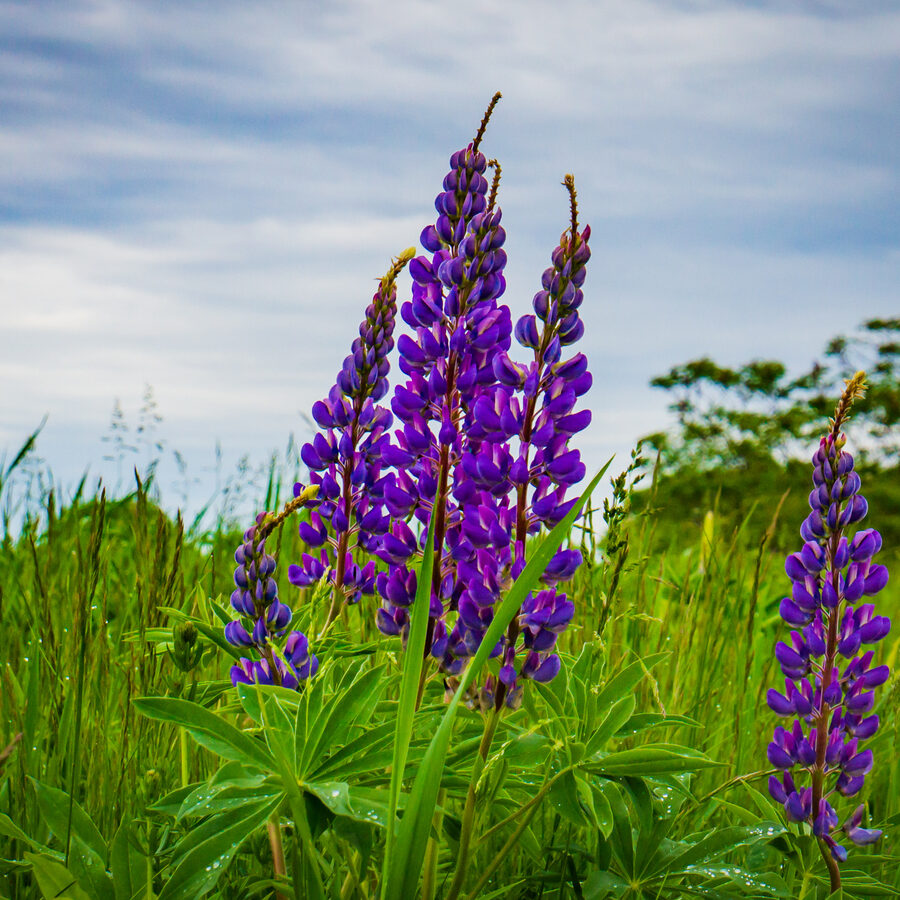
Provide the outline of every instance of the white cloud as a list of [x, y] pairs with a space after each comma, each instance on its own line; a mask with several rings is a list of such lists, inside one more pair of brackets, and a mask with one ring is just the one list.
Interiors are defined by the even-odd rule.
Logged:
[[561, 0], [545, 3], [408, 2], [390, 9], [377, 2], [169, 4], [86, 1], [63, 5], [0, 3], [0, 107], [0, 309], [6, 341], [0, 368], [0, 447], [15, 445], [46, 409], [45, 456], [71, 474], [90, 461], [90, 437], [105, 430], [113, 397], [136, 404], [145, 383], [154, 385], [172, 446], [209, 448], [215, 436], [260, 455], [302, 426], [297, 413], [328, 389], [378, 275], [426, 224], [449, 152], [469, 137], [492, 91], [505, 92], [484, 148], [504, 162], [503, 206], [510, 238], [509, 303], [523, 313], [567, 215], [561, 173], [575, 171], [583, 216], [594, 228], [585, 343], [594, 363], [596, 423], [584, 440], [594, 465], [660, 425], [665, 399], [646, 388], [646, 379], [689, 357], [713, 352], [727, 362], [774, 355], [803, 367], [833, 333], [851, 328], [861, 317], [895, 311], [900, 260], [889, 216], [898, 192], [894, 74], [900, 55], [900, 11], [890, 7], [824, 10], [820, 5]]

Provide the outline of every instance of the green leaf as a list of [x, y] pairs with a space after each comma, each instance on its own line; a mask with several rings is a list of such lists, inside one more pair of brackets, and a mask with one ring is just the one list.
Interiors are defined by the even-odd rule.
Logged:
[[239, 701], [246, 714], [258, 724], [261, 725], [263, 720], [260, 708], [260, 697], [276, 697], [284, 704], [290, 707], [296, 707], [301, 701], [301, 695], [296, 691], [282, 686], [238, 683], [237, 690]]
[[588, 759], [599, 752], [613, 736], [617, 733], [633, 714], [636, 704], [636, 700], [633, 694], [629, 694], [614, 704], [597, 730], [587, 739], [585, 753]]
[[280, 786], [270, 783], [264, 786], [261, 776], [257, 784], [242, 784], [228, 783], [211, 786], [203, 786], [186, 798], [177, 816], [177, 821], [189, 818], [213, 815], [230, 810], [241, 810], [254, 802], [273, 798], [282, 792]]
[[597, 826], [602, 833], [604, 837], [608, 839], [612, 831], [613, 825], [613, 813], [607, 794], [591, 781], [590, 786], [593, 796], [593, 805]]
[[666, 652], [660, 652], [639, 660], [627, 666], [614, 676], [604, 687], [597, 700], [598, 709], [603, 709], [611, 705], [621, 698], [631, 693], [636, 685], [647, 675], [652, 668], [670, 654]]
[[47, 855], [26, 852], [23, 857], [31, 864], [32, 870], [44, 900], [91, 900], [91, 896], [81, 888], [73, 875], [62, 863]]
[[629, 887], [628, 883], [619, 877], [607, 871], [601, 871], [593, 870], [582, 886], [584, 900], [606, 900], [606, 898], [621, 896]]
[[274, 760], [265, 746], [199, 704], [173, 697], [145, 697], [135, 699], [134, 704], [138, 711], [147, 717], [176, 724], [185, 728], [200, 745], [205, 747], [223, 758], [240, 762], [246, 765], [271, 772], [275, 767]]
[[626, 777], [622, 779], [621, 786], [631, 799], [632, 805], [637, 815], [639, 828], [642, 833], [650, 832], [653, 827], [653, 812], [652, 799], [649, 789], [642, 779], [634, 777]]
[[790, 899], [796, 897], [796, 893], [788, 888], [783, 879], [777, 874], [761, 874], [733, 864], [717, 866], [707, 865], [691, 869], [687, 874], [714, 880], [717, 887], [723, 887], [729, 883], [741, 887], [742, 893], [753, 892], [752, 896], [760, 896], [760, 891], [764, 892], [761, 896]]
[[314, 780], [343, 780], [337, 776], [343, 776], [384, 770], [390, 765], [393, 757], [393, 744], [392, 739], [396, 726], [392, 720], [376, 726], [353, 739], [324, 760], [309, 776]]
[[690, 868], [710, 862], [723, 853], [759, 842], [769, 840], [785, 832], [784, 826], [774, 822], [763, 822], [753, 826], [733, 826], [717, 829], [701, 839], [691, 847], [673, 858], [669, 858], [665, 864], [665, 871], [675, 874], [685, 872]]
[[592, 823], [593, 803], [591, 798], [590, 812], [585, 809], [574, 772], [570, 771], [565, 772], [553, 782], [548, 795], [553, 806], [559, 814], [578, 827], [590, 827]]
[[110, 850], [110, 863], [116, 900], [131, 900], [134, 895], [142, 886], [146, 879], [147, 858], [132, 835], [132, 822], [125, 817], [121, 822], [113, 839]]
[[618, 785], [612, 782], [608, 782], [600, 787], [609, 802], [613, 820], [613, 827], [609, 837], [609, 844], [612, 851], [619, 862], [621, 867], [629, 877], [634, 876], [635, 872], [634, 842], [631, 821], [628, 810]]
[[641, 776], [691, 771], [723, 765], [676, 745], [646, 745], [641, 747], [612, 753], [597, 759], [593, 759], [582, 764], [585, 769], [593, 773], [610, 777], [634, 775]]
[[205, 784], [202, 782], [196, 782], [179, 788], [169, 793], [154, 803], [147, 807], [147, 809], [167, 815], [176, 818], [185, 798]]
[[[284, 777], [295, 781], [297, 774], [297, 758], [295, 752], [294, 718], [288, 714], [279, 696], [270, 696], [263, 699], [263, 710], [264, 734], [267, 745], [277, 765], [277, 771]], [[306, 684], [306, 691], [319, 688]]]
[[500, 604], [477, 652], [470, 662], [431, 742], [417, 773], [406, 811], [401, 821], [394, 857], [385, 868], [385, 877], [382, 889], [382, 900], [408, 900], [416, 894], [420, 874], [454, 721], [460, 702], [531, 590], [537, 585], [541, 576], [589, 497], [610, 464], [611, 459], [596, 476], [564, 519], [560, 521], [534, 551], [526, 566]]
[[344, 782], [323, 782], [315, 783], [305, 782], [303, 787], [315, 796], [336, 815], [346, 817], [358, 822], [386, 827], [389, 816], [390, 795], [388, 791], [374, 788], [353, 787]]
[[551, 740], [544, 735], [531, 732], [527, 732], [510, 739], [502, 748], [503, 758], [515, 766], [530, 767], [541, 764], [546, 761], [551, 745]]
[[249, 814], [230, 825], [218, 829], [215, 834], [193, 847], [183, 856], [161, 891], [158, 900], [194, 900], [213, 888], [227, 868], [239, 848], [250, 835], [264, 824], [269, 815], [279, 806], [280, 798], [273, 801], [259, 805]]
[[71, 838], [69, 850], [68, 867], [78, 880], [80, 886], [95, 900], [114, 900], [113, 886], [106, 869], [107, 846], [96, 826], [80, 805], [71, 801], [69, 795], [62, 791], [42, 784], [34, 779], [29, 778], [35, 790], [43, 820], [64, 847], [69, 830], [70, 810], [71, 805]]
[[681, 726], [692, 727], [699, 727], [701, 723], [689, 717], [681, 715], [666, 715], [651, 713], [636, 713], [627, 721], [621, 727], [614, 736], [620, 738], [629, 737], [650, 729]]
[[44, 850], [50, 850], [44, 845], [27, 836], [6, 814], [0, 813], [0, 834], [21, 842], [35, 849]]

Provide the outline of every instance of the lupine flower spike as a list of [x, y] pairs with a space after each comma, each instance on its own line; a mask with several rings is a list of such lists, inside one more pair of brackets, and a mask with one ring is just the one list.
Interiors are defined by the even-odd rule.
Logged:
[[474, 141], [450, 157], [450, 170], [434, 203], [439, 217], [421, 233], [421, 242], [430, 255], [417, 257], [409, 264], [413, 283], [412, 301], [402, 305], [401, 314], [416, 336], [402, 335], [398, 341], [399, 367], [409, 380], [396, 386], [391, 406], [401, 425], [383, 452], [384, 463], [396, 469], [385, 486], [385, 502], [394, 524], [382, 540], [378, 554], [388, 565], [388, 571], [379, 575], [377, 585], [384, 602], [376, 617], [379, 629], [386, 634], [407, 634], [408, 610], [417, 590], [413, 557], [421, 548], [408, 522], [414, 517], [425, 526], [434, 517], [435, 549], [427, 649], [438, 661], [444, 659], [448, 642], [446, 615], [456, 608], [463, 586], [456, 572], [463, 522], [453, 490], [467, 433], [473, 424], [473, 407], [482, 390], [496, 381], [492, 361], [497, 352], [509, 347], [512, 329], [509, 309], [496, 303], [505, 290], [505, 232], [501, 224], [501, 211], [488, 203], [487, 159], [478, 148], [492, 110], [500, 98], [497, 93], [490, 104]]
[[307, 637], [300, 631], [286, 631], [293, 615], [290, 607], [280, 601], [274, 575], [276, 564], [274, 557], [266, 553], [265, 544], [267, 538], [290, 514], [314, 499], [318, 489], [314, 486], [300, 490], [295, 498], [287, 504], [280, 514], [259, 513], [255, 524], [244, 533], [244, 541], [235, 551], [235, 560], [238, 564], [234, 574], [235, 590], [231, 596], [231, 605], [240, 617], [224, 626], [225, 637], [232, 645], [255, 651], [256, 659], [242, 658], [231, 669], [231, 683], [279, 685], [288, 688], [297, 689], [301, 682], [315, 674], [318, 668], [318, 659], [310, 653]]
[[[412, 247], [397, 258], [381, 281], [337, 379], [327, 398], [313, 405], [312, 414], [322, 431], [301, 448], [301, 457], [311, 471], [311, 483], [320, 489], [309, 521], [299, 524], [300, 537], [312, 548], [319, 549], [318, 555], [304, 554], [300, 565], [289, 566], [288, 580], [298, 588], [314, 584], [326, 575], [332, 586], [332, 602], [326, 623], [332, 622], [342, 611], [345, 603], [357, 603], [363, 595], [372, 595], [375, 587], [375, 562], [371, 560], [360, 567], [353, 558], [357, 547], [367, 552], [375, 550], [390, 521], [383, 508], [385, 478], [381, 477], [382, 452], [393, 417], [387, 408], [376, 404], [387, 393], [388, 356], [394, 345], [393, 334], [396, 312], [396, 278], [416, 252]], [[304, 488], [298, 483], [293, 489], [298, 495]]]
[[840, 818], [833, 805], [838, 798], [858, 795], [874, 763], [872, 750], [859, 747], [879, 729], [879, 716], [872, 714], [876, 688], [887, 680], [890, 671], [886, 665], [873, 666], [874, 651], [862, 648], [878, 643], [890, 631], [890, 619], [876, 614], [874, 604], [861, 601], [878, 593], [888, 581], [887, 568], [872, 561], [883, 542], [875, 529], [860, 529], [849, 535], [849, 529], [865, 517], [867, 509], [852, 456], [844, 449], [847, 439], [841, 431], [853, 404], [865, 391], [865, 374], [861, 371], [848, 381], [827, 434], [813, 457], [813, 489], [809, 496], [810, 513], [799, 529], [805, 545], [787, 558], [785, 569], [792, 583], [791, 596], [781, 600], [781, 616], [793, 628], [790, 643], [779, 641], [774, 652], [785, 676], [785, 693], [769, 689], [768, 706], [780, 716], [794, 719], [789, 727], [778, 726], [767, 752], [769, 760], [783, 775], [770, 777], [769, 790], [775, 800], [783, 804], [788, 820], [810, 824], [829, 870], [832, 892], [840, 887], [839, 863], [847, 859], [847, 850], [835, 839], [839, 831], [858, 846], [875, 842], [882, 832], [860, 827], [865, 807], [859, 805], [839, 829]]

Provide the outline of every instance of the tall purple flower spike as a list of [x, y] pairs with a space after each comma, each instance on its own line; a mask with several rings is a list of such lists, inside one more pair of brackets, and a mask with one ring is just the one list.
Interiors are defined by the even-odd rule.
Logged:
[[255, 651], [256, 659], [242, 658], [231, 669], [232, 683], [267, 684], [297, 689], [302, 681], [314, 675], [318, 668], [318, 659], [309, 652], [308, 638], [301, 632], [286, 630], [293, 616], [290, 607], [280, 601], [274, 576], [276, 565], [274, 557], [266, 553], [265, 544], [267, 537], [289, 514], [309, 502], [316, 495], [316, 488], [308, 488], [300, 491], [278, 516], [260, 512], [254, 525], [244, 533], [244, 541], [235, 551], [235, 560], [238, 564], [234, 574], [235, 589], [231, 596], [231, 604], [239, 618], [228, 623], [224, 628], [225, 637], [231, 645]]
[[[299, 535], [316, 554], [304, 554], [301, 564], [289, 566], [288, 580], [297, 587], [312, 585], [326, 575], [332, 586], [332, 601], [328, 617], [329, 624], [340, 613], [345, 602], [356, 603], [364, 596], [375, 593], [375, 562], [371, 560], [361, 566], [354, 559], [356, 547], [371, 553], [379, 544], [380, 537], [388, 530], [389, 520], [383, 505], [385, 479], [381, 476], [383, 447], [393, 418], [388, 408], [376, 404], [387, 393], [388, 356], [394, 345], [393, 334], [396, 312], [396, 278], [415, 253], [412, 247], [397, 258], [380, 283], [334, 385], [326, 399], [313, 404], [312, 415], [322, 431], [301, 448], [301, 457], [311, 471], [311, 483], [320, 489], [308, 522], [300, 523]], [[304, 488], [299, 484], [294, 487], [295, 495]]]
[[391, 405], [400, 425], [383, 454], [384, 462], [395, 469], [384, 486], [385, 503], [393, 522], [377, 553], [388, 567], [376, 580], [383, 602], [377, 614], [377, 627], [386, 634], [405, 634], [408, 627], [408, 609], [417, 591], [414, 556], [422, 549], [408, 523], [413, 517], [425, 526], [434, 517], [435, 548], [427, 648], [434, 657], [443, 659], [448, 644], [446, 614], [457, 607], [463, 580], [457, 573], [464, 525], [454, 493], [467, 436], [474, 424], [473, 407], [484, 388], [497, 382], [492, 363], [497, 352], [510, 346], [512, 326], [508, 308], [496, 302], [506, 289], [503, 271], [506, 260], [501, 213], [488, 199], [487, 158], [477, 149], [498, 94], [490, 104], [474, 142], [452, 155], [441, 193], [436, 197], [437, 221], [423, 230], [420, 241], [430, 255], [417, 257], [409, 265], [413, 281], [412, 300], [403, 304], [400, 314], [415, 334], [398, 339], [399, 367], [408, 380], [396, 386]]
[[[565, 177], [572, 205], [572, 228], [563, 235], [534, 302], [535, 315], [523, 317], [516, 329], [517, 340], [533, 354], [528, 366], [509, 359], [512, 326], [508, 308], [497, 303], [504, 289], [505, 237], [494, 201], [500, 172], [497, 165], [491, 194], [483, 174], [488, 163], [477, 147], [493, 105], [493, 101], [472, 144], [451, 156], [451, 169], [436, 200], [438, 220], [422, 232], [422, 245], [434, 255], [412, 260], [413, 298], [400, 311], [416, 336], [399, 338], [400, 368], [410, 380], [396, 388], [391, 406], [401, 425], [383, 458], [396, 472], [388, 476], [383, 495], [393, 522], [377, 553], [389, 568], [376, 579], [383, 602], [376, 621], [383, 633], [405, 635], [416, 590], [416, 558], [422, 547], [409, 523], [414, 517], [424, 526], [434, 519], [435, 550], [427, 647], [447, 675], [457, 675], [478, 649], [501, 596], [524, 567], [526, 537], [558, 522], [572, 506], [565, 492], [584, 477], [584, 466], [568, 441], [591, 422], [589, 411], [574, 411], [578, 399], [592, 382], [582, 353], [563, 361], [563, 349], [579, 340], [584, 329], [579, 316], [590, 230], [579, 233], [573, 178]], [[551, 649], [573, 616], [574, 605], [554, 586], [571, 577], [582, 559], [577, 551], [559, 550], [543, 576], [544, 589], [528, 597], [508, 634], [492, 651], [504, 659], [498, 678], [483, 685], [481, 703], [517, 705], [520, 693], [518, 676], [546, 682], [557, 674], [561, 661]]]
[[[876, 688], [889, 678], [887, 665], [873, 666], [874, 651], [863, 648], [881, 640], [890, 631], [890, 619], [875, 614], [874, 604], [859, 601], [878, 593], [888, 581], [887, 568], [872, 561], [883, 541], [875, 529], [863, 529], [850, 536], [847, 531], [867, 514], [867, 503], [859, 493], [861, 483], [841, 430], [853, 402], [865, 393], [865, 373], [859, 372], [849, 381], [837, 407], [830, 432], [822, 439], [813, 459], [813, 489], [809, 497], [811, 511], [799, 530], [805, 543], [800, 551], [788, 556], [785, 567], [792, 584], [791, 596], [783, 598], [779, 612], [793, 629], [790, 642], [779, 641], [774, 651], [785, 678], [785, 691], [768, 690], [768, 706], [780, 716], [795, 719], [789, 728], [778, 726], [766, 753], [771, 764], [782, 771], [782, 777], [771, 776], [768, 786], [772, 797], [784, 806], [788, 820], [811, 824], [830, 872], [832, 892], [840, 886], [839, 862], [846, 861], [847, 851], [834, 838], [840, 820], [830, 801], [837, 795], [848, 797], [858, 794], [873, 765], [873, 751], [859, 747], [878, 730], [879, 718], [872, 713]], [[861, 805], [840, 829], [850, 841], [861, 845], [875, 842], [882, 832], [859, 827], [864, 813]]]

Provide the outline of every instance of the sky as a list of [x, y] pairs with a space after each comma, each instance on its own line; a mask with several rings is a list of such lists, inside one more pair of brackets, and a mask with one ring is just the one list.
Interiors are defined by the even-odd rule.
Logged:
[[[894, 3], [637, 0], [310, 2], [165, 2], [0, 0], [0, 455], [13, 453], [46, 415], [36, 450], [59, 484], [72, 486], [85, 471], [114, 483], [123, 475], [107, 440], [116, 402], [134, 440], [147, 385], [161, 417], [151, 439], [164, 445], [158, 485], [166, 504], [196, 505], [225, 483], [241, 455], [254, 467], [288, 442], [309, 437], [308, 410], [330, 387], [380, 274], [430, 221], [450, 153], [469, 142], [493, 92], [504, 92], [481, 148], [503, 164], [500, 204], [508, 236], [507, 301], [515, 317], [525, 313], [569, 215], [561, 176], [575, 174], [582, 220], [593, 226], [582, 344], [594, 374], [592, 427], [579, 438], [590, 471], [615, 453], [619, 470], [637, 438], [670, 424], [666, 396], [647, 383], [673, 366], [704, 354], [731, 365], [757, 358], [781, 358], [797, 371], [809, 366], [831, 336], [852, 331], [864, 318], [898, 314], [900, 174], [900, 8]], [[124, 467], [150, 457], [146, 447]]]

